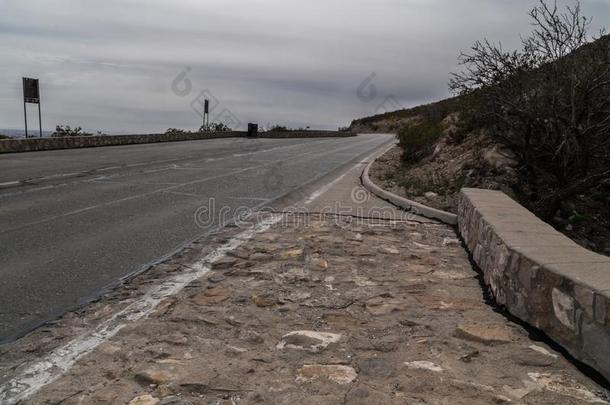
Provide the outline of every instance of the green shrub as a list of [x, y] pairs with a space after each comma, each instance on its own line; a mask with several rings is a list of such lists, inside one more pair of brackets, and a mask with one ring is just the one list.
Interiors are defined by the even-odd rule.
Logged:
[[199, 130], [199, 132], [210, 132], [214, 133], [219, 132], [229, 132], [233, 130], [225, 124], [221, 122], [219, 123], [212, 123], [206, 126], [202, 126]]
[[442, 133], [442, 129], [438, 122], [428, 121], [423, 121], [419, 123], [412, 124], [402, 128], [398, 133], [399, 145], [403, 151], [402, 157], [405, 162], [414, 163], [431, 154], [433, 150], [434, 143], [438, 140]]
[[287, 132], [291, 130], [285, 126], [281, 125], [274, 125], [268, 130], [271, 132]]
[[184, 135], [190, 132], [179, 129], [174, 128], [170, 128], [166, 130], [165, 134], [171, 136], [177, 136]]
[[86, 136], [91, 136], [94, 134], [83, 132], [81, 127], [70, 128], [72, 127], [68, 125], [65, 126], [61, 125], [57, 125], [55, 132], [50, 136], [55, 137], [63, 137]]
[[223, 123], [212, 123], [206, 126], [202, 126], [196, 131], [191, 131], [180, 129], [174, 128], [170, 128], [166, 130], [165, 134], [172, 136], [182, 136], [187, 135], [207, 133], [228, 132], [232, 131], [232, 129]]
[[0, 134], [0, 140], [5, 139], [10, 139], [12, 138], [6, 135]]

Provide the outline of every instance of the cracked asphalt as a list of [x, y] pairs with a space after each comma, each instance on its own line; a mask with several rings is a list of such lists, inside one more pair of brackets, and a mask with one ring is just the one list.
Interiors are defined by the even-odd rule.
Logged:
[[0, 155], [0, 343], [10, 341], [70, 309], [96, 298], [103, 291], [116, 285], [123, 278], [143, 270], [177, 252], [188, 243], [217, 229], [237, 213], [260, 207], [321, 177], [349, 162], [363, 156], [392, 139], [391, 135], [362, 135], [353, 138], [297, 139], [223, 139]]

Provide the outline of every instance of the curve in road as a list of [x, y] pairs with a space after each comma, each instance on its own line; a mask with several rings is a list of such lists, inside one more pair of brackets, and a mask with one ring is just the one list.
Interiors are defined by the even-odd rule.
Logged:
[[178, 251], [188, 243], [221, 227], [238, 213], [260, 207], [391, 141], [391, 135], [360, 135], [354, 138], [297, 139], [223, 139], [0, 155], [0, 343], [13, 340], [39, 325], [98, 296], [128, 276], [143, 270]]

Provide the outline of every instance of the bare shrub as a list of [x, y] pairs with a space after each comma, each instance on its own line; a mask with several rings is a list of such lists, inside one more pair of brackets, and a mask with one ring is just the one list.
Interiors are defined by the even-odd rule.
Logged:
[[460, 55], [460, 62], [464, 69], [461, 73], [454, 74], [449, 86], [456, 94], [466, 96], [462, 116], [472, 128], [482, 129], [512, 150], [518, 159], [521, 177], [528, 183], [530, 205], [543, 219], [550, 219], [565, 199], [610, 182], [610, 36], [592, 38], [589, 34], [590, 20], [582, 15], [579, 2], [563, 11], [543, 0], [529, 12], [534, 26], [533, 32], [522, 40], [521, 50], [505, 51], [501, 45], [485, 40], [474, 43], [470, 52]]

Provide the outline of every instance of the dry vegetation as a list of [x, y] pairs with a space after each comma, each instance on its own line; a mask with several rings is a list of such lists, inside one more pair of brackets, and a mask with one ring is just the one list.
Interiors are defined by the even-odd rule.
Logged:
[[581, 16], [579, 5], [562, 12], [542, 2], [530, 12], [535, 30], [523, 39], [523, 49], [509, 52], [488, 41], [477, 42], [468, 54], [461, 55], [464, 71], [454, 75], [450, 85], [458, 97], [433, 104], [354, 121], [352, 128], [361, 131], [397, 131], [401, 151], [390, 154], [374, 168], [373, 174], [388, 187], [433, 206], [449, 210], [454, 210], [454, 196], [462, 186], [500, 189], [512, 196], [539, 216], [586, 247], [610, 255], [610, 87], [610, 37], [589, 38], [588, 32], [589, 20]]

